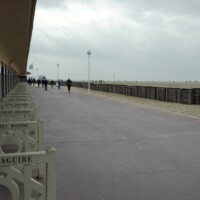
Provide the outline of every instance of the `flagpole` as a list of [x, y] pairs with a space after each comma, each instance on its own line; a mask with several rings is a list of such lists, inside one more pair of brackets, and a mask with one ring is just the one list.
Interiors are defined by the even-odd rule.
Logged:
[[29, 70], [32, 70], [33, 74], [34, 77], [34, 74], [33, 63], [29, 65]]

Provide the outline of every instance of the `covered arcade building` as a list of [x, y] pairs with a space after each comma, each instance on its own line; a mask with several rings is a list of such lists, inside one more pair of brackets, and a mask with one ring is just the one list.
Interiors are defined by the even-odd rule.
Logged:
[[35, 12], [36, 0], [0, 0], [0, 101], [15, 87], [17, 83], [22, 81], [26, 81], [27, 71], [27, 64], [33, 26], [34, 16]]

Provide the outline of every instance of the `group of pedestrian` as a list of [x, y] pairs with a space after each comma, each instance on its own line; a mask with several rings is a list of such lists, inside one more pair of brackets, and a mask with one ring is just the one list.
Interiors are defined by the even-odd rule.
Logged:
[[[38, 86], [39, 89], [40, 85], [41, 84], [42, 84], [42, 88], [45, 88], [45, 91], [47, 91], [48, 87], [47, 88], [48, 84], [49, 84], [47, 79], [46, 78], [40, 79], [37, 80], [37, 81], [34, 79], [29, 78], [27, 82], [28, 82], [28, 83], [30, 87], [33, 83], [33, 87], [36, 82]], [[70, 93], [72, 84], [72, 80], [71, 82], [70, 77], [66, 82], [67, 90], [68, 88], [68, 93]], [[58, 80], [57, 85], [58, 89], [62, 88], [61, 87], [61, 82], [62, 84], [61, 80]], [[56, 83], [52, 80], [51, 79], [50, 84], [52, 89], [53, 87], [55, 84]]]
[[29, 78], [27, 82], [28, 82], [29, 86], [33, 85], [34, 87], [34, 85], [36, 82], [37, 81], [33, 78]]
[[48, 82], [46, 78], [41, 79], [43, 80], [38, 79], [37, 81], [38, 89], [40, 86], [40, 84], [42, 84], [42, 88], [45, 88], [46, 91], [47, 89]]
[[[69, 78], [66, 82], [66, 83], [68, 90], [69, 94], [71, 89], [72, 83], [72, 82]], [[57, 82], [58, 86], [57, 86], [59, 90], [61, 87], [61, 82], [62, 84], [61, 80], [58, 80], [58, 84]]]

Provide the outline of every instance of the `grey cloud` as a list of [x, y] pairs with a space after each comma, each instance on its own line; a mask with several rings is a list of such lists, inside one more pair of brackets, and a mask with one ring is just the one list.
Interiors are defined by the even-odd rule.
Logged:
[[118, 0], [112, 2], [117, 2], [123, 6], [124, 6], [128, 7], [130, 11], [158, 11], [164, 14], [177, 15], [199, 15], [200, 5], [200, 1], [198, 0], [166, 0], [150, 0], [152, 1], [144, 0], [126, 0], [124, 1]]
[[74, 3], [80, 3], [91, 4], [95, 1], [91, 0], [37, 0], [37, 5], [45, 8], [53, 8], [66, 7], [67, 4]]
[[45, 7], [46, 8], [59, 7], [64, 6], [66, 0], [37, 0], [37, 6]]
[[[52, 66], [57, 62], [63, 62], [63, 66], [68, 66], [68, 71], [77, 79], [85, 79], [87, 75], [84, 68], [87, 67], [87, 50], [91, 48], [92, 52], [91, 58], [92, 66], [91, 72], [93, 79], [112, 79], [115, 72], [116, 79], [123, 80], [178, 80], [197, 80], [200, 72], [198, 65], [200, 50], [199, 38], [200, 28], [199, 18], [200, 1], [190, 0], [192, 1], [180, 0], [175, 1], [169, 0], [153, 0], [149, 1], [139, 0], [110, 0], [106, 0], [102, 3], [109, 2], [109, 6], [116, 6], [116, 8], [126, 8], [124, 14], [124, 20], [117, 25], [111, 22], [106, 26], [92, 22], [90, 26], [84, 27], [87, 29], [87, 33], [78, 32], [67, 27], [58, 27], [61, 34], [57, 34], [53, 29], [49, 30], [47, 26], [40, 30], [37, 26], [33, 33], [30, 58], [43, 65], [44, 73], [48, 69], [48, 65]], [[45, 7], [52, 7], [67, 6], [70, 1], [64, 1], [39, 0], [39, 5]], [[88, 1], [80, 0], [75, 2], [90, 4], [100, 3], [100, 1]], [[55, 75], [55, 65], [52, 69], [51, 76]]]

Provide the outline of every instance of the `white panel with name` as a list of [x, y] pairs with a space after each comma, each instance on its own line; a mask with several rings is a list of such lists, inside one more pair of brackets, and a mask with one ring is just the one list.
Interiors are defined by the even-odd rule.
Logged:
[[[12, 196], [12, 200], [30, 200], [34, 199], [41, 200], [56, 200], [56, 180], [55, 157], [56, 149], [51, 148], [47, 151], [31, 152], [21, 153], [17, 153], [5, 155], [0, 155], [0, 185], [6, 187], [10, 192]], [[41, 181], [33, 177], [33, 170], [35, 165], [45, 165], [46, 173], [46, 177]]]
[[0, 110], [0, 122], [9, 122], [26, 121], [36, 121], [37, 119], [37, 109], [2, 109], [4, 110]]
[[39, 151], [43, 150], [43, 122], [41, 121], [31, 121], [27, 122], [0, 122], [0, 153], [5, 153], [3, 150], [3, 146], [9, 145], [13, 145], [15, 144], [18, 148], [17, 147], [17, 152], [23, 152], [23, 151], [27, 152], [34, 151]]

